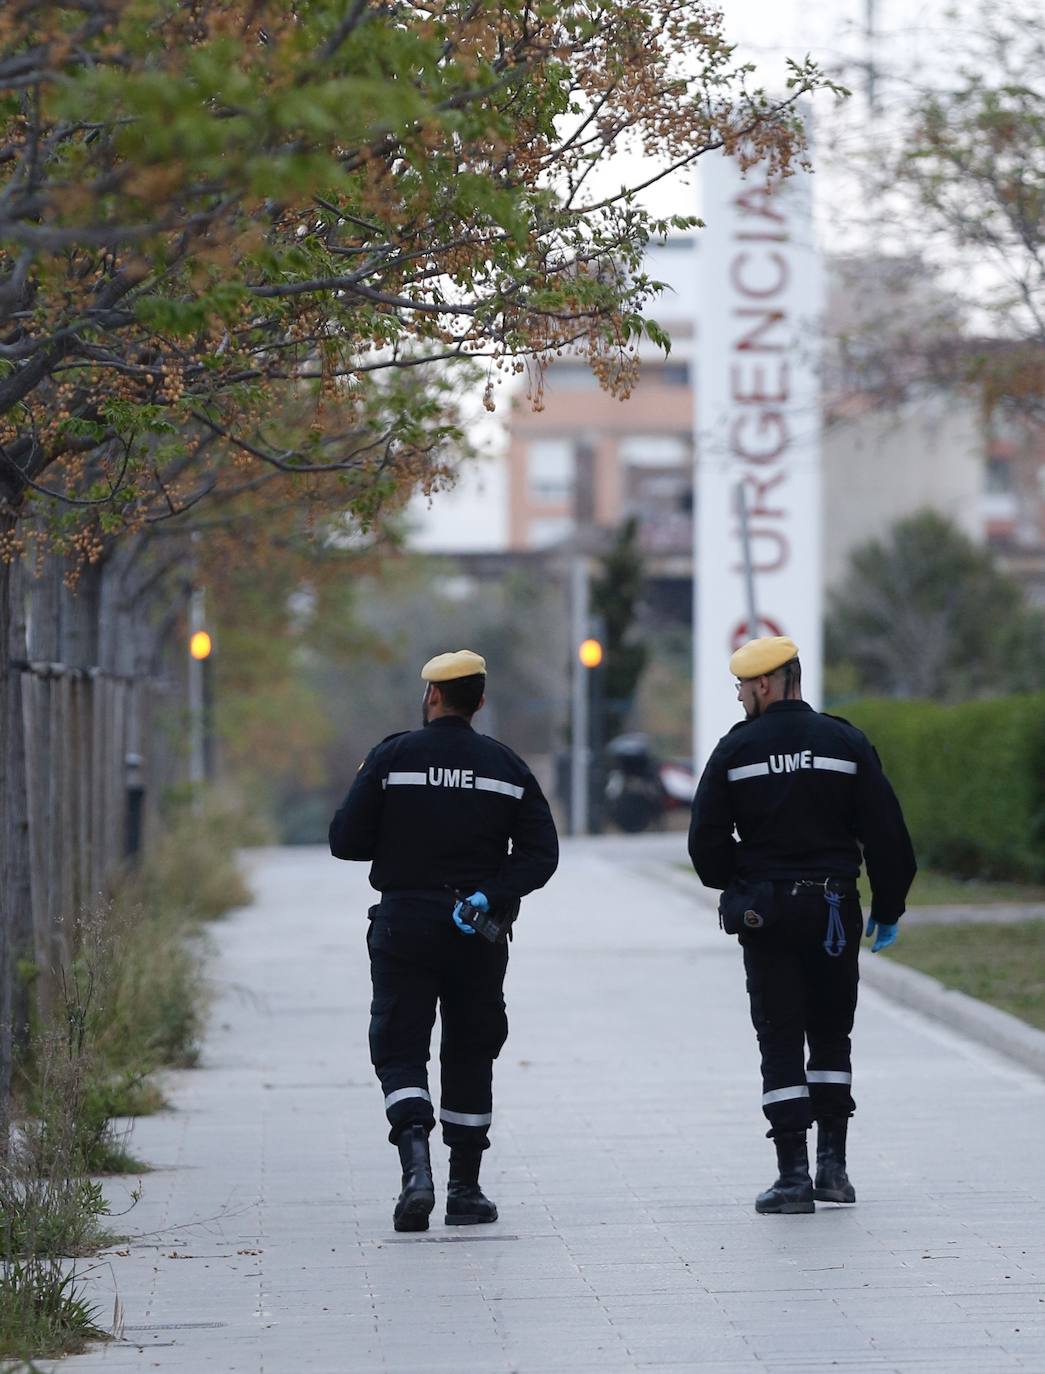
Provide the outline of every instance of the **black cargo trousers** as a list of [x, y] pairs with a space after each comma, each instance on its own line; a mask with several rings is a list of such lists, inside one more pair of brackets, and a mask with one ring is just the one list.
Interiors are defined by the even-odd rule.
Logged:
[[482, 1150], [488, 1147], [492, 1110], [492, 1067], [507, 1037], [508, 1027], [502, 988], [509, 956], [507, 943], [492, 944], [478, 934], [464, 935], [451, 920], [453, 899], [439, 894], [431, 899], [387, 897], [370, 910], [369, 949], [373, 994], [369, 1035], [371, 1059], [383, 1088], [392, 1144], [407, 1125], [422, 1124], [430, 1131], [436, 1125], [428, 1077], [431, 1040], [437, 1006], [441, 1020], [439, 1117], [446, 1145]]
[[864, 927], [855, 883], [838, 883], [845, 892], [839, 909], [845, 936], [845, 948], [834, 957], [825, 950], [829, 912], [822, 887], [797, 887], [791, 882], [773, 883], [778, 918], [773, 925], [741, 935], [751, 1014], [761, 1053], [763, 1087], [762, 1108], [774, 1133], [807, 1130], [814, 1121], [849, 1116], [856, 1110], [852, 1094], [851, 1035], [857, 1002], [859, 946]]

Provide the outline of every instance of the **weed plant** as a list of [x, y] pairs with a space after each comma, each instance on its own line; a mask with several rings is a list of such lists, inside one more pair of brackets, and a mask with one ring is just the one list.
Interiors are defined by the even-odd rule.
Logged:
[[262, 844], [270, 838], [268, 832], [244, 815], [243, 809], [226, 796], [210, 795], [198, 811], [182, 801], [176, 808], [141, 872], [138, 883], [140, 902], [153, 915], [160, 911], [177, 913], [178, 920], [202, 922], [215, 919], [251, 900], [250, 892], [236, 864], [236, 850], [248, 844]]
[[[97, 1327], [95, 1310], [79, 1293], [77, 1286], [78, 1277], [74, 1269], [67, 1269], [60, 1261], [31, 1259], [3, 1261], [0, 1285], [0, 1358], [25, 1360], [34, 1357], [72, 1353], [83, 1349], [88, 1340], [106, 1335]], [[29, 1364], [21, 1366], [31, 1370], [36, 1367]]]
[[90, 1052], [80, 1005], [75, 995], [64, 1003], [64, 1024], [56, 1024], [34, 1037], [35, 1111], [13, 1133], [6, 1156], [0, 1163], [0, 1357], [46, 1354], [81, 1348], [87, 1339], [99, 1335], [93, 1310], [80, 1294], [75, 1258], [91, 1252], [106, 1241], [100, 1221], [109, 1211], [100, 1185], [85, 1175], [83, 1101], [91, 1077]]
[[204, 923], [251, 899], [234, 861], [237, 849], [247, 837], [234, 809], [225, 802], [176, 813], [138, 871], [124, 876], [110, 900], [80, 917], [74, 933], [75, 958], [61, 980], [61, 995], [50, 1024], [34, 1024], [20, 1067], [19, 1119], [6, 1156], [0, 1158], [0, 1359], [25, 1359], [79, 1349], [99, 1332], [91, 1305], [83, 1298], [75, 1260], [108, 1242], [101, 1221], [109, 1213], [101, 1187], [92, 1174], [141, 1171], [145, 1166], [128, 1154], [120, 1121], [163, 1106], [162, 1095], [150, 1077], [159, 1068], [193, 1065], [206, 1006], [203, 962], [207, 950]]

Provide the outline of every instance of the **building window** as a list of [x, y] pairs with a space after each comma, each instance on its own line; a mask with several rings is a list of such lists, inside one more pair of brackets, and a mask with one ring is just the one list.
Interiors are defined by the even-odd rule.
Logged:
[[1014, 485], [1013, 481], [1012, 466], [1009, 460], [1004, 458], [990, 457], [986, 464], [985, 487], [987, 493], [993, 495], [1007, 494], [1013, 491]]
[[539, 549], [552, 547], [563, 543], [574, 534], [575, 523], [571, 516], [532, 518], [528, 526], [528, 544], [530, 548]]
[[575, 471], [574, 441], [567, 439], [543, 439], [533, 441], [528, 445], [527, 464], [529, 498], [532, 503], [558, 505], [571, 503], [573, 498]]
[[618, 443], [618, 454], [621, 465], [626, 467], [661, 468], [688, 467], [692, 461], [691, 441], [687, 435], [668, 434], [634, 434], [621, 438]]
[[585, 362], [556, 360], [548, 364], [545, 375], [545, 388], [548, 393], [566, 391], [587, 391], [592, 392], [600, 390], [600, 384], [590, 367]]
[[643, 363], [640, 375], [639, 386], [676, 387], [689, 386], [691, 380], [689, 363]]

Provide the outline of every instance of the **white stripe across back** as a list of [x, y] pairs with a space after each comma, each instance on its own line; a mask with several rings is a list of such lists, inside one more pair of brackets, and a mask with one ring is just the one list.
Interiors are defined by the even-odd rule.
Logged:
[[521, 799], [524, 794], [524, 788], [498, 779], [476, 776], [474, 780], [474, 789], [493, 792]]
[[731, 782], [758, 776], [769, 775], [769, 766], [768, 761], [729, 769], [727, 773], [727, 780]]
[[857, 765], [855, 761], [840, 759], [827, 756], [814, 756], [813, 761], [814, 769], [850, 774], [857, 774]]
[[427, 785], [427, 774], [423, 772], [389, 772], [386, 781], [387, 786], [404, 785], [411, 785], [422, 786]]

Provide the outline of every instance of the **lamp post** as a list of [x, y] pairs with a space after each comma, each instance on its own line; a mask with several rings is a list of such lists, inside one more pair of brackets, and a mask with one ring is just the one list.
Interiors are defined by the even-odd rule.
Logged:
[[[572, 835], [586, 834], [588, 829], [588, 801], [589, 741], [587, 672], [579, 651], [572, 664], [571, 691], [570, 818], [570, 831]], [[589, 595], [589, 572], [586, 558], [578, 554], [573, 560], [571, 571], [571, 596], [572, 644], [581, 646], [587, 635]]]
[[605, 628], [601, 617], [593, 617], [589, 623], [589, 636], [580, 644], [579, 657], [585, 669], [588, 705], [586, 794], [588, 798], [588, 832], [595, 834], [602, 833], [604, 816], [603, 795], [603, 749], [605, 742], [605, 681], [604, 650]]
[[197, 805], [201, 786], [207, 779], [207, 748], [206, 744], [209, 689], [209, 661], [213, 646], [211, 637], [204, 627], [205, 619], [204, 593], [202, 589], [194, 589], [191, 595], [189, 609], [189, 650], [188, 687], [190, 727], [189, 779]]

